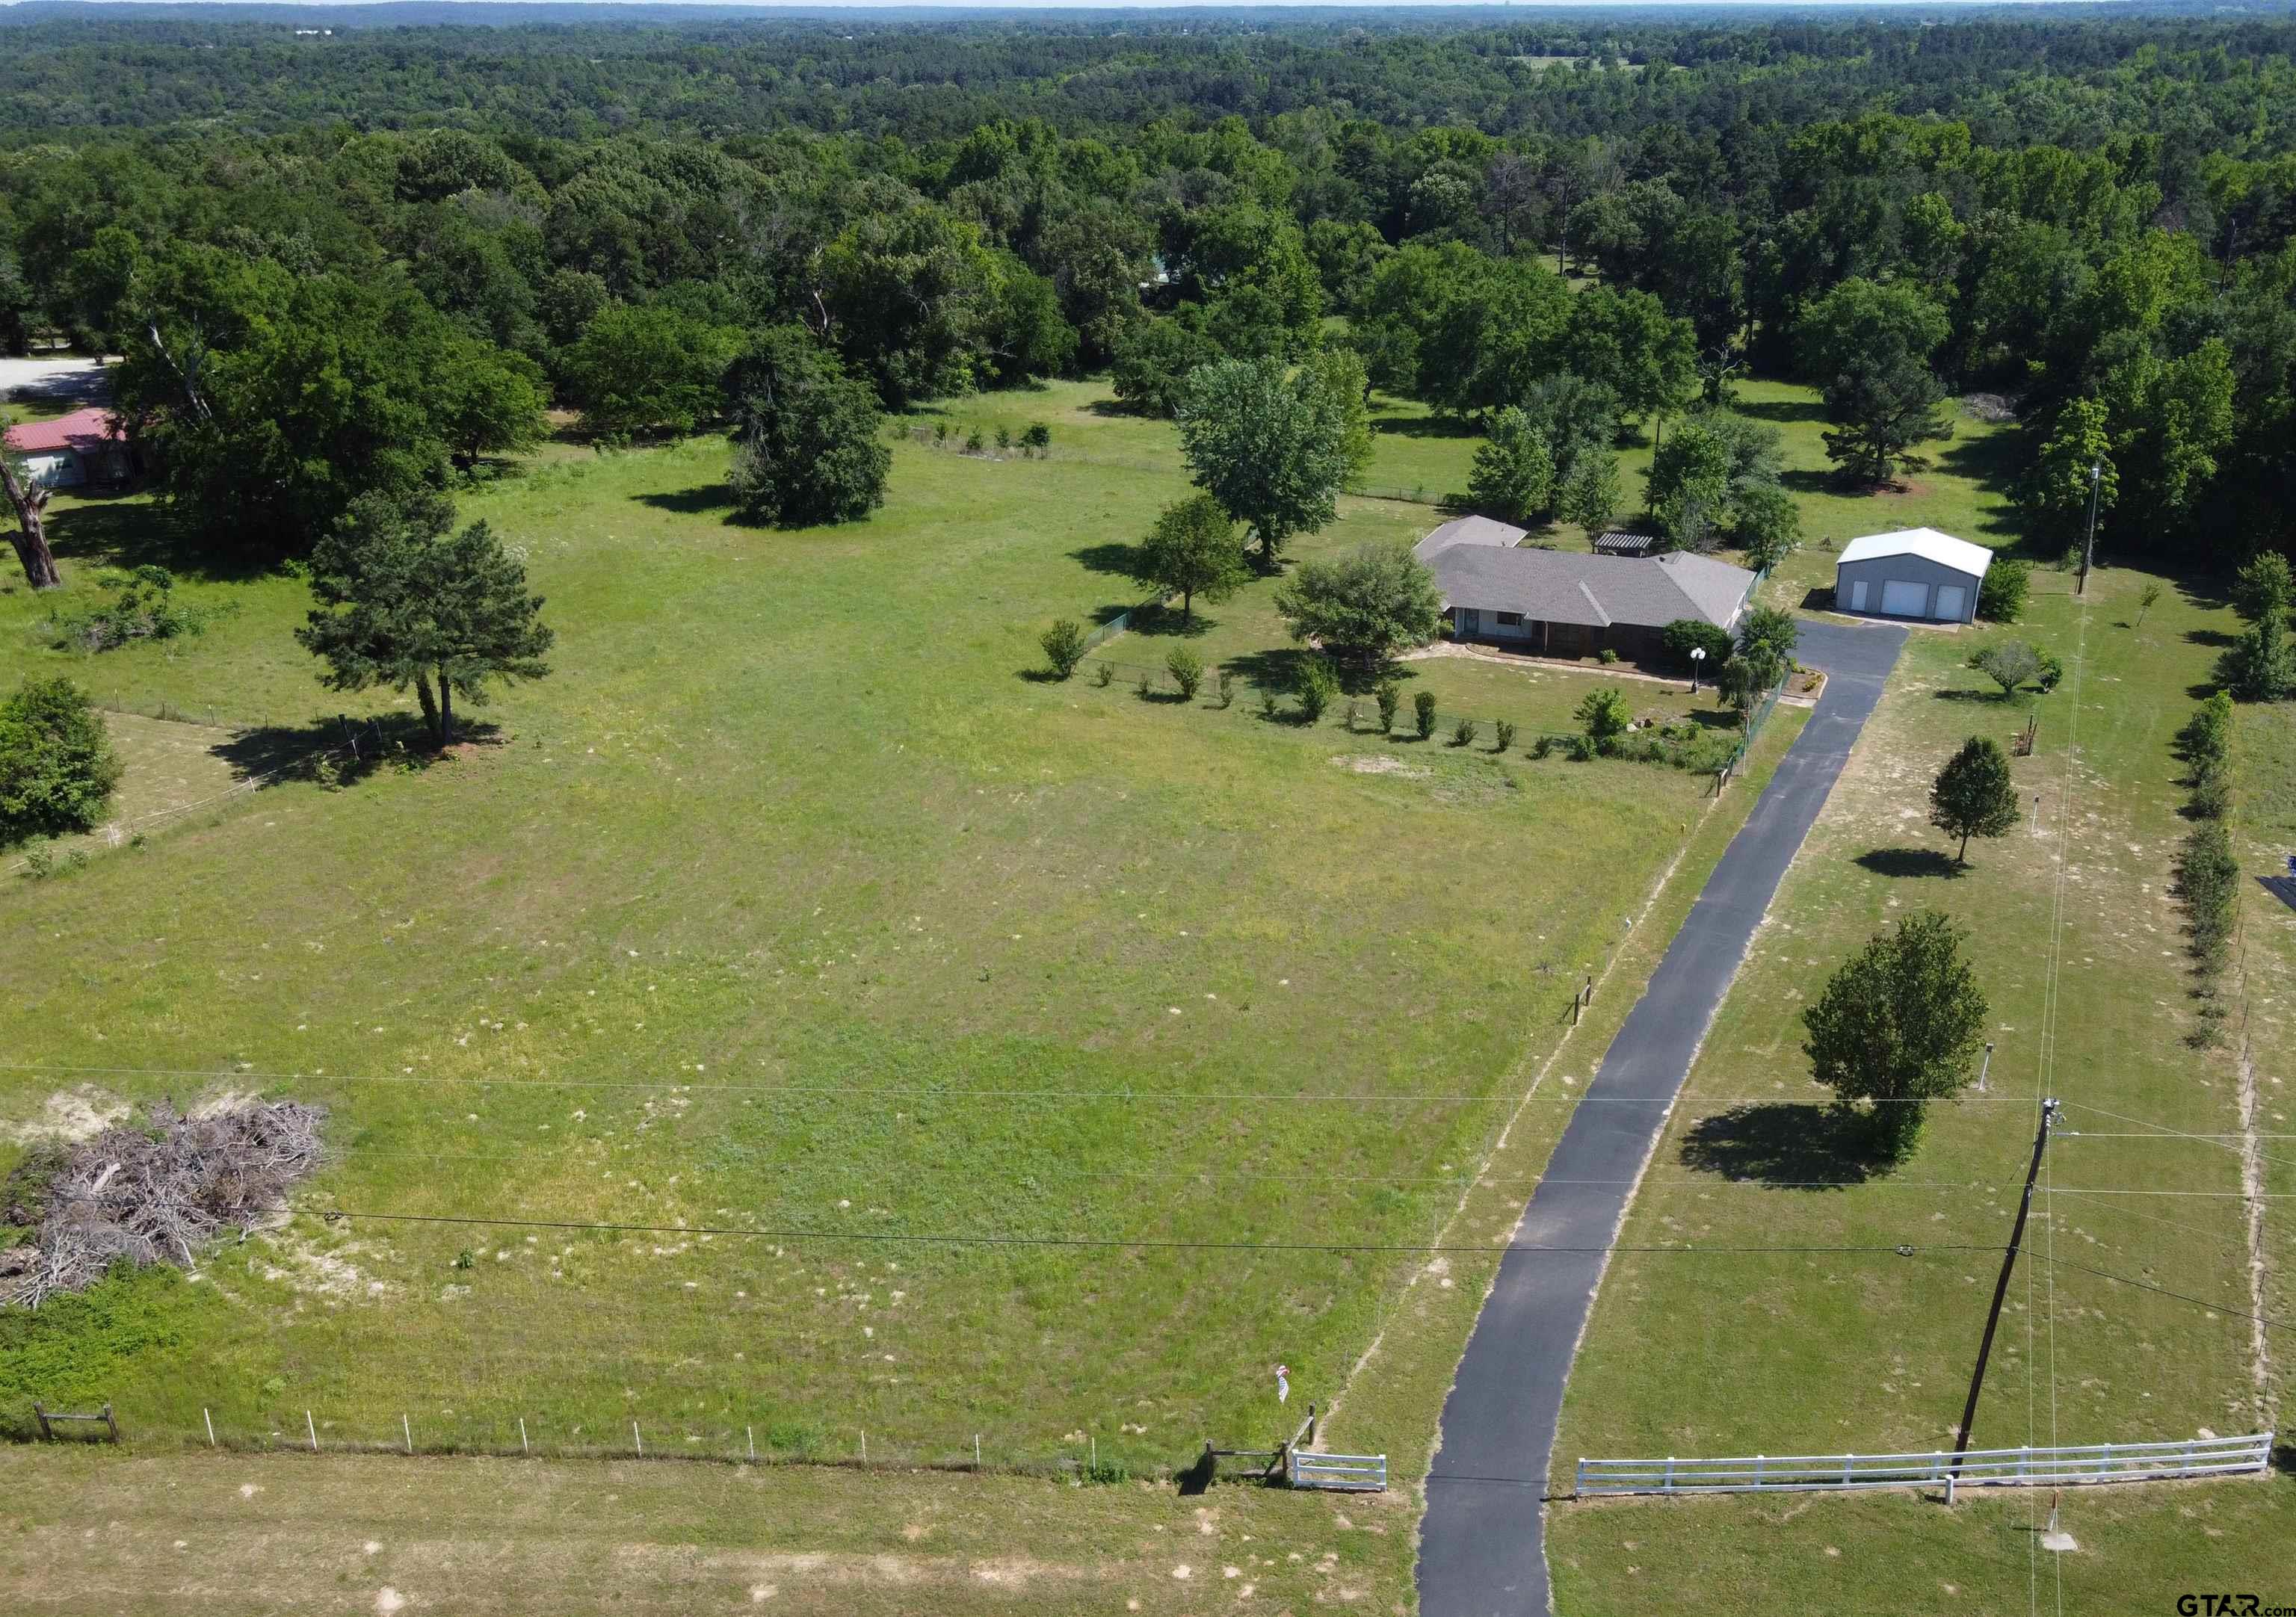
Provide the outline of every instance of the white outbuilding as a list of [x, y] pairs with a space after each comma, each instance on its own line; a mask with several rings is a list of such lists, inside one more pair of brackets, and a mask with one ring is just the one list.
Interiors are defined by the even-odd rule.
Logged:
[[1856, 614], [1946, 623], [1973, 622], [1982, 579], [1994, 557], [1988, 548], [1925, 527], [1858, 537], [1851, 541], [1837, 559], [1836, 609]]

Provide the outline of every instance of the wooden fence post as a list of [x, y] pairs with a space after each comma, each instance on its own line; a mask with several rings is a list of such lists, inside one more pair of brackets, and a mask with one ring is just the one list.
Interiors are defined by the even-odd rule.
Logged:
[[110, 1432], [111, 1441], [116, 1446], [120, 1441], [119, 1431], [112, 1404], [109, 1401], [102, 1406], [102, 1415]]
[[53, 1441], [53, 1433], [45, 1412], [41, 1403], [35, 1400], [32, 1406], [40, 1437], [43, 1441]]

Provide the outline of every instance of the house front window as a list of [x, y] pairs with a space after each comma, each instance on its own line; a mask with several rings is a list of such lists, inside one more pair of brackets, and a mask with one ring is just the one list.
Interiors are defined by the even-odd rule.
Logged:
[[1523, 621], [1522, 615], [1519, 612], [1501, 611], [1496, 614], [1496, 624], [1501, 626], [1520, 627]]

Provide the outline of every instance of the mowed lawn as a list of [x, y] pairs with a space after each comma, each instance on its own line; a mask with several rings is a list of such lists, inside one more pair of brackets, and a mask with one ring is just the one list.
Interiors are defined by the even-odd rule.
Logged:
[[[1099, 413], [1093, 388], [963, 405], [1054, 421], [1052, 458], [987, 460], [904, 442], [886, 509], [865, 525], [791, 534], [727, 523], [722, 440], [547, 462], [463, 500], [524, 553], [558, 633], [554, 676], [481, 714], [502, 729], [426, 769], [386, 767], [336, 792], [293, 780], [196, 814], [71, 874], [0, 893], [20, 948], [0, 960], [0, 1117], [11, 1131], [119, 1102], [255, 1091], [324, 1102], [334, 1159], [284, 1229], [12, 1322], [0, 1347], [6, 1408], [111, 1399], [143, 1441], [300, 1433], [308, 1409], [322, 1439], [484, 1443], [621, 1444], [637, 1421], [649, 1451], [856, 1454], [1001, 1460], [1088, 1453], [1138, 1467], [1185, 1460], [1205, 1440], [1265, 1445], [1341, 1381], [1412, 1260], [1362, 1248], [1423, 1242], [1516, 1096], [1511, 1075], [1559, 1034], [1571, 972], [1603, 954], [1706, 801], [1707, 780], [1651, 765], [1539, 761], [1292, 724], [1031, 677], [1044, 626], [1134, 599], [1106, 558], [1185, 488], [1168, 427]], [[101, 557], [169, 559], [193, 600], [236, 606], [199, 639], [80, 659], [43, 648], [44, 602], [0, 595], [0, 678], [62, 668], [111, 701], [229, 715], [272, 743], [319, 739], [390, 698], [324, 693], [290, 634], [308, 599], [291, 577], [207, 576], [146, 502], [58, 502], [58, 545], [77, 593]], [[1320, 547], [1417, 535], [1425, 509], [1351, 498]], [[1265, 616], [1266, 581], [1218, 611]], [[1280, 1409], [1269, 1371], [1281, 1360], [1299, 1396]]]
[[[2173, 861], [2187, 824], [2174, 740], [2234, 619], [2205, 587], [2177, 585], [2135, 627], [2142, 575], [2111, 569], [2094, 576], [2085, 611], [2062, 573], [2038, 574], [2029, 622], [2014, 630], [1915, 631], [1893, 682], [1780, 894], [1710, 1034], [1625, 1225], [1623, 1241], [1682, 1252], [1621, 1254], [1610, 1267], [1571, 1384], [1551, 1485], [1567, 1492], [1577, 1457], [1871, 1452], [1949, 1448], [2045, 1093], [2065, 1103], [1975, 1421], [1976, 1446], [2142, 1441], [2267, 1429], [2276, 1410], [2285, 1344], [2254, 1331], [2239, 1134], [2243, 1120], [2238, 1049], [2197, 1048]], [[1697, 1586], [1720, 1611], [1753, 1613], [1817, 1605], [1890, 1612], [2022, 1609], [2031, 1571], [2028, 1500], [1945, 1513], [1922, 1501], [1609, 1502], [1555, 1507], [1549, 1542], [1562, 1609], [1589, 1613], [1646, 1610], [1653, 1589]], [[1926, 909], [1962, 920], [1991, 1008], [1989, 1094], [1937, 1107], [1914, 1157], [1880, 1175], [1826, 1115], [1802, 1050], [1799, 1017], [1841, 961], [1881, 927]], [[2296, 1486], [2280, 1481], [2064, 1498], [2063, 1523], [2087, 1548], [2063, 1561], [2067, 1610], [2163, 1610], [2180, 1589], [2290, 1586]], [[2027, 823], [1999, 840], [1972, 843], [1966, 873], [1926, 819], [1931, 776], [1966, 734], [2009, 738], [2030, 714], [2040, 721], [2037, 755], [2013, 762]], [[2055, 693], [2006, 706], [1964, 663], [1978, 645], [2017, 633], [2055, 649], [2073, 670]], [[2274, 1077], [2263, 1090], [2260, 1148], [2284, 1182], [2288, 1110]], [[2260, 1298], [2267, 1314], [2285, 1318], [2276, 1277]], [[2042, 1598], [2057, 1574], [2041, 1556]]]

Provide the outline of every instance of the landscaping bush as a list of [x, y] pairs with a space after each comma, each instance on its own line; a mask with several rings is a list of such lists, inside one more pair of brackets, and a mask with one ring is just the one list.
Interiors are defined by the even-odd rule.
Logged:
[[2231, 791], [2226, 772], [2221, 764], [2210, 764], [2203, 768], [2195, 778], [2190, 801], [2191, 811], [2195, 817], [2206, 820], [2221, 820], [2230, 812]]
[[977, 454], [983, 453], [986, 445], [982, 431], [977, 426], [968, 433], [964, 445], [964, 453]]
[[1136, 682], [1136, 692], [1141, 699], [1145, 700], [1152, 695], [1153, 687], [1152, 676], [1150, 671], [1144, 669], [1138, 673]]
[[1054, 676], [1063, 681], [1070, 677], [1086, 653], [1086, 633], [1076, 621], [1064, 618], [1058, 620], [1045, 632], [1039, 641]]
[[1048, 452], [1051, 437], [1049, 427], [1041, 421], [1030, 424], [1021, 435], [1021, 443], [1024, 448], [1040, 456]]
[[1231, 673], [1223, 669], [1218, 675], [1217, 684], [1217, 695], [1219, 706], [1224, 710], [1232, 706], [1234, 692], [1234, 675]]
[[1590, 762], [1599, 755], [1599, 749], [1590, 736], [1581, 733], [1566, 738], [1565, 743], [1568, 757], [1578, 762]]
[[0, 702], [0, 849], [37, 837], [50, 837], [92, 829], [105, 813], [123, 769], [109, 741], [104, 720], [86, 694], [62, 677], [28, 680], [17, 692]]
[[1461, 718], [1455, 724], [1452, 734], [1452, 745], [1460, 747], [1469, 747], [1473, 741], [1478, 731], [1477, 722], [1470, 718]]
[[1430, 739], [1435, 728], [1437, 700], [1432, 692], [1422, 690], [1414, 694], [1414, 702], [1416, 731], [1422, 741]]
[[1111, 683], [1113, 675], [1113, 666], [1104, 661], [1096, 665], [1095, 676], [1095, 685], [1104, 689]]
[[1979, 617], [2000, 624], [2014, 624], [2022, 615], [2030, 591], [2030, 564], [2021, 560], [1997, 558], [1987, 569], [1980, 588], [1977, 608]]
[[1166, 658], [1166, 667], [1183, 699], [1193, 701], [1198, 693], [1204, 673], [1204, 666], [1201, 657], [1191, 648], [1184, 646], [1175, 649]]
[[2062, 658], [2053, 652], [2045, 649], [2038, 652], [2040, 668], [2034, 681], [2038, 689], [2044, 693], [2053, 691], [2062, 681], [2064, 672], [2064, 666]]
[[1000, 422], [996, 429], [996, 442], [1000, 453], [1008, 452], [1013, 447], [1013, 437], [1009, 427]]
[[[1661, 633], [1661, 642], [1668, 655], [1686, 673], [1695, 672], [1711, 677], [1733, 652], [1734, 641], [1729, 633], [1718, 625], [1699, 619], [1679, 619], [1667, 625]], [[1702, 664], [1693, 662], [1690, 655], [1693, 649], [1702, 649], [1707, 653]]]
[[1399, 688], [1393, 680], [1382, 680], [1374, 689], [1374, 693], [1380, 721], [1380, 728], [1382, 734], [1391, 733], [1400, 700]]
[[1310, 657], [1304, 664], [1297, 682], [1300, 720], [1305, 723], [1313, 724], [1319, 721], [1340, 690], [1339, 679], [1328, 661], [1321, 657]]
[[1626, 695], [1613, 686], [1605, 686], [1589, 692], [1573, 711], [1592, 752], [1607, 752], [1619, 738], [1626, 732], [1631, 718]]
[[1279, 716], [1279, 706], [1277, 698], [1274, 692], [1262, 690], [1260, 701], [1260, 713], [1264, 718], [1273, 720]]
[[1504, 720], [1496, 722], [1495, 730], [1496, 752], [1505, 754], [1512, 749], [1517, 736], [1517, 727], [1514, 723]]
[[1598, 663], [1603, 666], [1613, 666], [1620, 662], [1620, 655], [1615, 649], [1605, 647], [1600, 649], [1596, 655]]
[[1556, 744], [1556, 739], [1554, 736], [1543, 733], [1536, 739], [1529, 750], [1530, 755], [1536, 759], [1545, 759], [1550, 756]]

